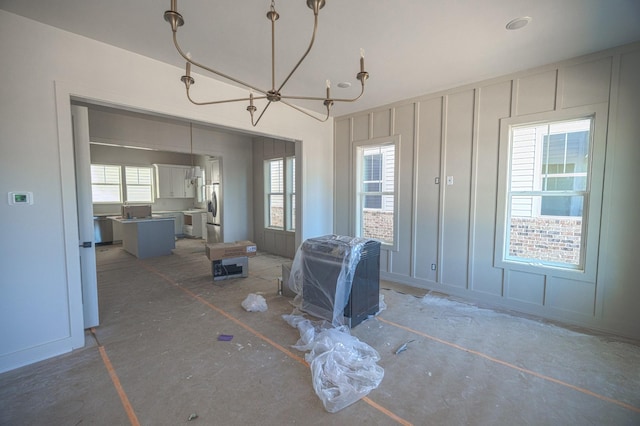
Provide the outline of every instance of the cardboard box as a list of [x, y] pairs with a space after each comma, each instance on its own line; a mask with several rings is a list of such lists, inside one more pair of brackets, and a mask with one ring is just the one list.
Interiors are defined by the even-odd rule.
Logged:
[[215, 260], [240, 257], [254, 257], [257, 252], [257, 246], [252, 241], [237, 241], [233, 243], [219, 243], [207, 244], [205, 251], [209, 260]]

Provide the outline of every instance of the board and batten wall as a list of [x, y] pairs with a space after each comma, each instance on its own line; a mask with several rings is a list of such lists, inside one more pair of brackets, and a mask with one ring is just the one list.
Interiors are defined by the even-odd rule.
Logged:
[[[390, 137], [399, 138], [397, 250], [383, 250], [381, 257], [381, 278], [441, 292], [479, 304], [507, 309], [640, 339], [640, 276], [636, 252], [640, 238], [640, 194], [638, 190], [640, 155], [640, 42], [527, 71], [408, 100], [335, 119], [334, 161], [335, 167], [334, 233], [350, 235], [355, 234], [355, 186], [353, 172], [353, 146], [364, 141]], [[500, 226], [500, 170], [505, 160], [499, 153], [508, 140], [501, 139], [501, 120], [532, 117], [545, 113], [552, 119], [571, 109], [591, 107], [604, 111], [604, 123], [596, 117], [596, 126], [604, 126], [601, 159], [604, 169], [592, 200], [598, 200], [599, 217], [590, 217], [590, 237], [598, 242], [587, 266], [593, 273], [570, 279], [550, 268], [534, 267], [495, 261], [496, 244], [502, 244], [497, 231]], [[454, 185], [446, 185], [446, 176], [454, 176]]]
[[[254, 208], [253, 212], [254, 228], [254, 241], [260, 251], [264, 251], [292, 259], [299, 244], [296, 238], [296, 232], [269, 228], [265, 226], [265, 173], [264, 166], [265, 160], [295, 156], [296, 152], [295, 142], [263, 137], [256, 137], [253, 142], [253, 166]], [[302, 194], [296, 194], [298, 200]], [[300, 188], [299, 183], [295, 188]]]

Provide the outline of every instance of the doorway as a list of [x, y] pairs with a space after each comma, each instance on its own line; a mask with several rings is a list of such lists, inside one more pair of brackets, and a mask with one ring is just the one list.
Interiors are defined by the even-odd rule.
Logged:
[[[226, 241], [254, 239], [254, 213], [252, 149], [254, 138], [250, 135], [234, 132], [220, 131], [214, 127], [202, 125], [194, 125], [194, 150], [192, 152], [185, 135], [189, 128], [187, 121], [169, 117], [161, 117], [138, 112], [127, 111], [101, 105], [97, 105], [72, 99], [72, 108], [81, 107], [88, 111], [89, 119], [85, 130], [86, 136], [74, 146], [74, 158], [77, 168], [85, 173], [76, 173], [74, 183], [83, 188], [87, 195], [83, 196], [80, 192], [76, 192], [77, 206], [73, 215], [77, 217], [77, 225], [84, 224], [88, 233], [92, 231], [94, 212], [91, 198], [90, 169], [93, 150], [110, 148], [104, 145], [117, 145], [156, 155], [190, 156], [190, 151], [203, 158], [203, 165], [207, 159], [225, 160], [224, 171], [219, 163], [217, 181], [220, 185], [219, 197], [230, 194], [224, 201], [224, 207], [219, 207], [229, 219], [222, 237]], [[84, 317], [84, 324], [98, 325], [97, 298], [97, 279], [95, 284], [88, 284], [87, 290], [82, 289], [82, 296], [95, 294], [95, 321]], [[85, 276], [96, 275], [95, 257], [93, 262], [85, 262], [81, 255], [82, 282], [85, 287]], [[177, 205], [175, 200], [164, 200], [166, 210], [187, 210], [190, 206]], [[81, 233], [78, 226], [79, 241], [91, 241], [91, 238], [80, 237]], [[203, 197], [201, 207], [207, 209], [206, 197]], [[215, 173], [210, 170], [209, 175], [214, 178]], [[92, 132], [89, 137], [89, 126]]]

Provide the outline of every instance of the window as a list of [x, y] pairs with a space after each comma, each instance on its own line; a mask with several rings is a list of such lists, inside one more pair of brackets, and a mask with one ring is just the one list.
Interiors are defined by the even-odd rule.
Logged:
[[91, 164], [91, 171], [92, 197], [93, 203], [122, 203], [121, 178], [121, 170], [120, 166], [108, 165], [95, 165]]
[[540, 263], [545, 265], [577, 269], [582, 269], [584, 264], [585, 233], [589, 203], [590, 173], [593, 117], [513, 126], [510, 129], [510, 149], [507, 188], [506, 248], [503, 255], [506, 260]]
[[357, 173], [356, 180], [357, 184], [356, 193], [356, 235], [360, 237], [376, 239], [387, 245], [395, 245], [396, 239], [396, 226], [395, 222], [397, 215], [395, 210], [396, 186], [396, 155], [397, 143], [387, 141], [383, 144], [371, 145], [361, 145], [356, 148], [357, 167], [355, 168]]
[[295, 217], [296, 211], [295, 209], [296, 203], [295, 170], [295, 157], [286, 157], [286, 174], [285, 178], [287, 185], [287, 201], [288, 201], [286, 210], [287, 212], [287, 229], [291, 231], [295, 230]]
[[295, 208], [296, 198], [295, 173], [295, 156], [279, 158], [264, 161], [265, 185], [265, 227], [282, 230], [295, 231], [295, 218], [296, 212]]
[[[373, 153], [365, 154], [363, 160], [363, 191], [368, 192], [381, 193], [382, 189], [382, 167], [383, 157], [381, 153]], [[378, 209], [382, 208], [382, 195], [374, 195], [368, 194], [364, 196], [364, 208]]]
[[266, 193], [267, 215], [266, 226], [271, 228], [284, 229], [284, 176], [283, 159], [276, 159], [265, 161], [265, 177]]
[[127, 202], [153, 202], [153, 188], [152, 183], [153, 169], [148, 167], [137, 167], [125, 166], [126, 198]]
[[122, 203], [123, 201], [132, 202], [153, 202], [153, 169], [149, 167], [144, 167], [124, 166], [124, 176], [123, 173], [123, 166], [117, 165], [107, 165], [91, 164], [91, 171], [92, 197], [93, 203]]

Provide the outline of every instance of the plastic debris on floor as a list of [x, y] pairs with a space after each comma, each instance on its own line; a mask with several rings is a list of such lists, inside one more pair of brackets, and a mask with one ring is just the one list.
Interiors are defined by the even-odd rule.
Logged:
[[408, 348], [408, 344], [415, 341], [415, 338], [404, 343], [400, 346], [398, 347], [394, 353], [395, 354], [397, 355], [407, 350]]
[[264, 312], [268, 309], [266, 301], [264, 297], [258, 294], [250, 293], [241, 304], [244, 309], [250, 312]]
[[333, 327], [328, 321], [319, 321], [313, 322], [300, 315], [293, 314], [282, 316], [285, 321], [299, 330], [301, 338], [292, 347], [301, 351], [309, 351], [305, 356], [305, 360], [310, 364], [314, 389], [327, 411], [331, 413], [335, 413], [357, 401], [367, 395], [380, 384], [384, 376], [384, 369], [376, 364], [380, 357], [377, 351], [370, 346], [351, 335], [348, 326]]

